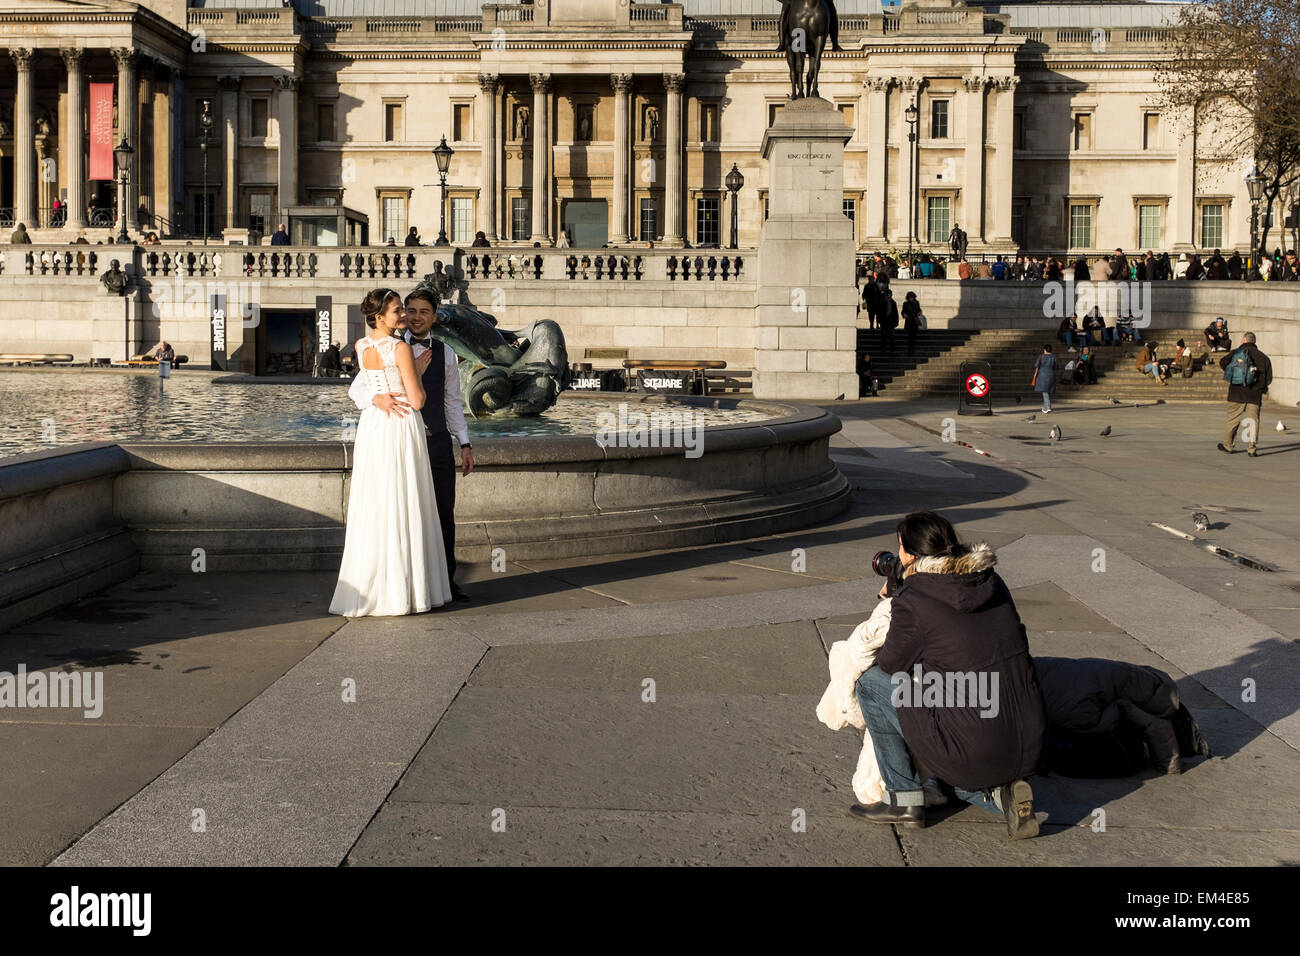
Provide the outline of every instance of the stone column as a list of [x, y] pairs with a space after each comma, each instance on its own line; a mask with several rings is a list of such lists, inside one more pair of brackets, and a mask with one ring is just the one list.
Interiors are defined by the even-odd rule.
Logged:
[[686, 81], [685, 74], [664, 74], [664, 81], [667, 92], [665, 169], [665, 203], [663, 245], [680, 247], [684, 245], [682, 225], [683, 197], [682, 164], [682, 102]]
[[155, 68], [153, 106], [153, 141], [150, 145], [153, 153], [154, 179], [153, 205], [155, 216], [166, 217], [167, 222], [158, 222], [158, 231], [171, 230], [176, 217], [173, 202], [175, 187], [174, 157], [175, 153], [175, 133], [173, 121], [173, 72], [170, 66], [158, 62]]
[[[221, 89], [222, 143], [222, 157], [224, 164], [222, 180], [224, 203], [224, 216], [221, 229], [233, 229], [237, 218], [238, 200], [239, 113], [239, 89], [241, 80], [237, 74], [219, 77], [218, 83]], [[211, 182], [213, 157], [212, 146], [217, 145], [215, 136], [208, 149], [209, 182]], [[276, 223], [269, 223], [267, 232], [272, 233], [276, 227]]]
[[991, 241], [1005, 247], [1014, 246], [1011, 236], [1011, 226], [1014, 137], [1013, 131], [1014, 117], [1014, 90], [1019, 80], [1017, 76], [1006, 76], [996, 81], [997, 91], [996, 114], [996, 145], [991, 175], [994, 185], [993, 193], [992, 230]]
[[494, 74], [480, 74], [478, 78], [480, 92], [480, 123], [482, 198], [479, 210], [479, 227], [489, 240], [495, 241], [497, 237], [496, 221], [497, 190], [496, 181], [496, 156], [500, 148], [497, 136], [496, 99], [499, 77]]
[[279, 139], [278, 160], [278, 189], [280, 213], [280, 221], [288, 223], [287, 208], [298, 204], [297, 105], [297, 92], [300, 82], [299, 76], [285, 73], [274, 77], [277, 93], [276, 111]]
[[508, 238], [510, 234], [510, 212], [507, 204], [503, 202], [505, 175], [505, 150], [499, 145], [506, 141], [507, 125], [510, 121], [506, 114], [507, 97], [505, 91], [505, 83], [500, 83], [494, 97], [496, 108], [494, 126], [498, 147], [493, 158], [496, 189], [494, 197], [494, 203], [496, 210], [496, 217], [493, 224], [493, 231], [488, 237]]
[[869, 77], [863, 82], [868, 91], [867, 102], [867, 193], [864, 205], [864, 244], [870, 247], [881, 248], [886, 245], [885, 220], [887, 199], [886, 178], [886, 166], [887, 94], [891, 80], [887, 77]]
[[82, 50], [78, 48], [65, 48], [59, 51], [67, 68], [67, 85], [68, 93], [66, 130], [60, 132], [61, 146], [67, 155], [68, 207], [65, 228], [71, 232], [81, 231], [87, 227], [86, 216], [86, 174], [85, 84], [82, 69]]
[[[1175, 182], [1168, 208], [1168, 220], [1164, 243], [1176, 253], [1194, 252], [1195, 226], [1194, 153], [1198, 131], [1192, 109], [1186, 108], [1177, 115], [1178, 124], [1184, 134], [1179, 137], [1174, 169]], [[1246, 202], [1240, 228], [1229, 230], [1227, 238], [1233, 240], [1230, 244], [1235, 247], [1250, 246], [1250, 206]], [[1171, 126], [1168, 134], [1173, 135], [1175, 127]]]
[[551, 74], [530, 74], [530, 81], [534, 94], [532, 114], [533, 157], [531, 212], [532, 230], [530, 241], [549, 245], [550, 239], [548, 234], [550, 137], [549, 126], [550, 99], [549, 94], [552, 84]]
[[[965, 89], [963, 100], [966, 122], [964, 161], [962, 214], [959, 221], [965, 223], [964, 229], [970, 237], [983, 238], [986, 234], [984, 227], [984, 203], [985, 115], [984, 88], [987, 80], [981, 76], [970, 76], [962, 78]], [[1004, 134], [999, 128], [999, 136]]]
[[35, 200], [36, 168], [34, 160], [34, 114], [32, 72], [32, 60], [33, 50], [29, 48], [11, 48], [9, 52], [14, 61], [17, 71], [17, 81], [14, 114], [14, 139], [15, 149], [14, 172], [15, 179], [14, 194], [14, 208], [15, 222], [25, 224], [29, 230], [40, 226], [35, 219]]
[[138, 226], [139, 162], [142, 146], [139, 141], [136, 54], [131, 48], [114, 48], [111, 53], [118, 67], [117, 85], [118, 99], [118, 121], [119, 143], [124, 139], [132, 147], [133, 152], [129, 160], [124, 202], [126, 223]]
[[610, 241], [621, 244], [627, 243], [632, 235], [628, 220], [629, 121], [629, 95], [633, 87], [634, 74], [613, 74], [611, 80], [615, 92], [613, 188], [613, 225]]
[[910, 127], [906, 120], [905, 112], [908, 106], [917, 101], [920, 79], [913, 77], [902, 77], [898, 81], [900, 91], [897, 117], [899, 168], [898, 218], [901, 228], [893, 231], [892, 237], [897, 244], [905, 247], [912, 233], [913, 223], [912, 215], [920, 217], [916, 205], [918, 199], [914, 195], [915, 184], [913, 172], [915, 159], [914, 148], [919, 155], [920, 138], [920, 118], [918, 114], [915, 143], [909, 141]]

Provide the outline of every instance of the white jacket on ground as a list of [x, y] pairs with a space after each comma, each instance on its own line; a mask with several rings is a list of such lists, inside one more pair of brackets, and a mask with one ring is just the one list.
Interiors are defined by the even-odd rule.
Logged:
[[[828, 654], [830, 682], [816, 709], [817, 718], [833, 731], [849, 725], [863, 731], [863, 744], [852, 780], [853, 793], [861, 804], [880, 802], [884, 795], [884, 785], [871, 739], [857, 699], [855, 686], [861, 674], [873, 665], [877, 651], [885, 641], [891, 620], [891, 599], [885, 598], [878, 603], [868, 620], [860, 623], [847, 640], [833, 643]], [[942, 805], [947, 800], [936, 788], [927, 782], [925, 793], [927, 806]]]

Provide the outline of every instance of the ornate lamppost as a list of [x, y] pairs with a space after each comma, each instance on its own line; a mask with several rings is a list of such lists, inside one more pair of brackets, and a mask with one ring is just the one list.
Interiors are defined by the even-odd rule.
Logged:
[[745, 181], [743, 176], [740, 172], [736, 163], [733, 163], [733, 169], [725, 176], [725, 184], [731, 195], [731, 223], [730, 248], [734, 249], [738, 248], [738, 193], [743, 187]]
[[443, 134], [440, 144], [432, 151], [434, 155], [440, 177], [440, 188], [441, 226], [435, 245], [445, 247], [449, 245], [446, 229], [446, 178], [454, 151], [447, 143]]
[[200, 146], [202, 157], [202, 166], [203, 188], [202, 192], [203, 214], [202, 218], [203, 244], [207, 245], [209, 230], [208, 153], [213, 126], [213, 118], [211, 112], [211, 100], [205, 98], [201, 103], [201, 110], [199, 118], [200, 132]]
[[134, 150], [125, 138], [113, 152], [119, 176], [118, 210], [119, 228], [118, 243], [125, 243], [129, 241], [126, 225], [126, 202], [129, 167]]
[[917, 131], [919, 123], [919, 110], [914, 100], [904, 111], [905, 119], [909, 128], [908, 138], [909, 144], [909, 169], [912, 180], [908, 198], [908, 266], [910, 271], [912, 265], [912, 251], [913, 235], [915, 231], [915, 170], [917, 135]]
[[1251, 205], [1250, 231], [1251, 247], [1249, 264], [1246, 276], [1247, 281], [1253, 281], [1259, 277], [1258, 264], [1258, 212], [1263, 190], [1263, 181], [1256, 168], [1245, 178]]

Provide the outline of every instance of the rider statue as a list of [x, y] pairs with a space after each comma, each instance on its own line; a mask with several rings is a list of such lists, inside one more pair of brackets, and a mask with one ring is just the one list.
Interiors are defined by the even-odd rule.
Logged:
[[[782, 6], [782, 10], [779, 20], [779, 44], [777, 48], [778, 52], [786, 51], [790, 46], [791, 34], [791, 28], [788, 20], [791, 7], [791, 0], [779, 0]], [[838, 14], [834, 0], [824, 0], [829, 10], [830, 18], [829, 37], [832, 50], [838, 52], [843, 51], [838, 42]]]

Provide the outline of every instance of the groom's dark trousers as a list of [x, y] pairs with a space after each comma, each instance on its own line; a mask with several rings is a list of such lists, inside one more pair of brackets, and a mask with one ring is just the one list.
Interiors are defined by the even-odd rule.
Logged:
[[435, 359], [430, 361], [421, 378], [426, 395], [426, 401], [420, 412], [428, 433], [427, 445], [448, 570], [449, 581], [454, 579], [457, 566], [455, 555], [455, 500], [457, 468], [452, 446], [453, 439], [448, 432], [444, 407], [445, 383], [444, 347], [435, 349]]

